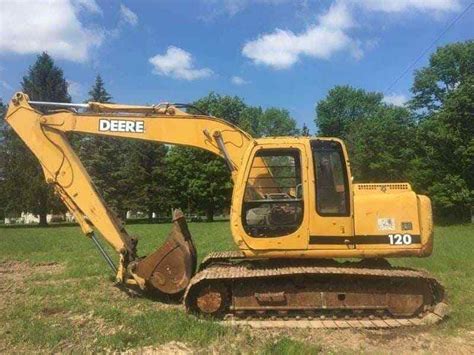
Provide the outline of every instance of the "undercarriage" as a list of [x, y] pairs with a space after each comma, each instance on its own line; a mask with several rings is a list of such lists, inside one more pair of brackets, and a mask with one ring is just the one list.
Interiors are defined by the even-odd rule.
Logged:
[[431, 276], [425, 272], [403, 268], [392, 267], [386, 260], [366, 260], [359, 262], [338, 262], [334, 260], [246, 260], [241, 252], [224, 252], [210, 254], [203, 262], [198, 273], [193, 277], [184, 297], [184, 301], [187, 311], [220, 319], [226, 323], [256, 327], [305, 327], [328, 328], [380, 328], [430, 324], [440, 321], [448, 313], [443, 287]]

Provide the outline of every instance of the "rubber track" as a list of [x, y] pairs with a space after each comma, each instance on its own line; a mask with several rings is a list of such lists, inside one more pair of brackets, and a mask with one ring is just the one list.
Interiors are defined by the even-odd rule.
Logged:
[[[236, 264], [231, 264], [232, 260], [242, 260], [245, 256], [240, 252], [218, 252], [208, 255], [203, 261], [199, 271], [192, 279], [184, 296], [185, 301], [192, 287], [205, 280], [223, 280], [261, 278], [307, 274], [320, 275], [339, 275], [408, 278], [413, 278], [429, 282], [433, 290], [437, 288], [443, 296], [430, 310], [424, 313], [422, 317], [402, 318], [379, 317], [371, 316], [361, 319], [342, 319], [322, 317], [318, 319], [312, 319], [308, 317], [264, 317], [258, 316], [248, 319], [241, 319], [233, 316], [225, 318], [221, 323], [232, 325], [243, 325], [255, 328], [328, 328], [336, 329], [359, 328], [392, 328], [406, 326], [417, 326], [438, 323], [448, 314], [448, 306], [444, 300], [444, 289], [433, 276], [424, 271], [393, 267], [389, 268], [368, 268], [357, 266], [331, 266], [325, 267], [317, 266], [297, 265], [300, 261], [296, 260], [293, 262], [296, 266], [267, 267], [247, 262]], [[225, 265], [218, 265], [225, 262]]]

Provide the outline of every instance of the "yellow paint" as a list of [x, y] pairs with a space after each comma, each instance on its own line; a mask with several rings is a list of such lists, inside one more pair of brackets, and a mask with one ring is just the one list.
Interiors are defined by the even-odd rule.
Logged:
[[[349, 160], [343, 142], [334, 138], [316, 138], [321, 140], [331, 140], [341, 144], [348, 174], [350, 203], [350, 214], [346, 216], [322, 216], [317, 213], [315, 179], [311, 143], [315, 138], [303, 137], [285, 137], [254, 139], [236, 126], [214, 117], [188, 114], [172, 106], [134, 106], [90, 103], [91, 112], [80, 114], [65, 110], [45, 115], [31, 107], [25, 94], [17, 93], [11, 101], [6, 117], [7, 121], [39, 160], [48, 183], [52, 184], [69, 210], [75, 217], [85, 234], [90, 235], [96, 228], [121, 256], [121, 273], [126, 274], [126, 267], [135, 257], [129, 235], [95, 190], [87, 172], [68, 142], [65, 133], [74, 132], [145, 140], [171, 144], [190, 146], [206, 150], [219, 156], [226, 157], [217, 144], [214, 132], [220, 133], [233, 168], [232, 175], [234, 186], [231, 210], [231, 230], [236, 245], [249, 257], [327, 258], [344, 257], [364, 258], [369, 257], [426, 256], [432, 252], [433, 233], [431, 207], [429, 198], [415, 194], [408, 184], [352, 184]], [[300, 151], [304, 209], [302, 223], [295, 232], [285, 236], [270, 238], [255, 238], [247, 235], [243, 227], [241, 214], [246, 182], [250, 172], [252, 162], [257, 151], [270, 148], [291, 148]], [[408, 245], [327, 243], [310, 244], [310, 236], [339, 238], [343, 241], [366, 236], [386, 236], [390, 233], [421, 235], [421, 243]], [[139, 132], [99, 131], [100, 120], [118, 120], [131, 122], [130, 127], [138, 122]], [[402, 221], [411, 223], [411, 230], [402, 230]], [[128, 127], [126, 123], [114, 122], [115, 127]], [[380, 229], [380, 225], [391, 226], [390, 230]], [[271, 174], [263, 168], [257, 174]], [[262, 186], [254, 186], [257, 194]], [[267, 187], [274, 183], [269, 179]], [[337, 185], [337, 192], [343, 187]], [[126, 275], [118, 275], [120, 279]]]

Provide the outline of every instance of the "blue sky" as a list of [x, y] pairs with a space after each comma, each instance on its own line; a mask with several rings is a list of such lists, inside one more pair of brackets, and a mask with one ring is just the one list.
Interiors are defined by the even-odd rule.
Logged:
[[[129, 0], [116, 1], [108, 0], [1, 0], [0, 5], [0, 96], [6, 103], [18, 88], [21, 79], [40, 51], [47, 50], [64, 71], [74, 101], [84, 101], [97, 73], [101, 74], [115, 102], [140, 104], [165, 101], [190, 102], [212, 91], [242, 97], [248, 104], [287, 108], [300, 125], [306, 123], [314, 133], [314, 106], [333, 86], [343, 84], [385, 93], [387, 101], [400, 104], [410, 95], [409, 91], [413, 78], [412, 69], [387, 93], [387, 88], [445, 28], [447, 24], [469, 5], [470, 0], [340, 0], [336, 1], [288, 0], [163, 0], [159, 1]], [[437, 45], [474, 38], [474, 11], [472, 7], [441, 39]], [[417, 63], [416, 68], [428, 64], [428, 54]]]

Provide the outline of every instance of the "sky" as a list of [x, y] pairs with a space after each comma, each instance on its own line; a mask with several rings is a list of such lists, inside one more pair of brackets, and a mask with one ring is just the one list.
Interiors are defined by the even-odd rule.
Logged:
[[[470, 0], [189, 0], [0, 0], [0, 96], [6, 104], [15, 91], [19, 91], [21, 80], [39, 53], [46, 50], [63, 70], [74, 102], [84, 101], [96, 75], [100, 73], [114, 102], [134, 104], [152, 104], [160, 102], [191, 102], [213, 91], [223, 95], [237, 95], [251, 105], [287, 108], [301, 127], [304, 123], [314, 132], [315, 105], [336, 85], [346, 85], [384, 93], [386, 102], [401, 106], [409, 98], [414, 70], [427, 65], [432, 48], [396, 83], [397, 78], [446, 30], [447, 26], [469, 6]], [[474, 5], [439, 39], [435, 46], [474, 38]]]

